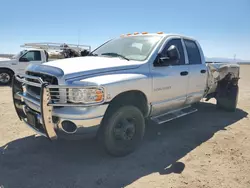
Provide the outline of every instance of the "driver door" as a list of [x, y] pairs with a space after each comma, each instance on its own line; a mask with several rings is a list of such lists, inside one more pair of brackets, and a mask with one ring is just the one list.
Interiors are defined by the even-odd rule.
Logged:
[[188, 74], [189, 68], [186, 64], [183, 46], [182, 40], [179, 38], [172, 38], [167, 41], [164, 48], [160, 54], [163, 57], [167, 57], [166, 53], [170, 46], [174, 45], [178, 50], [180, 55], [180, 59], [175, 63], [167, 65], [163, 65], [157, 66], [152, 65], [151, 71], [153, 76], [153, 88], [152, 99], [153, 97], [152, 106], [152, 116], [157, 115], [180, 108], [185, 105], [186, 97], [187, 99], [188, 83]]
[[25, 74], [25, 70], [29, 64], [33, 63], [36, 64], [40, 64], [42, 63], [41, 52], [36, 50], [33, 50], [26, 52], [24, 55], [19, 58], [18, 69], [17, 69], [18, 74], [22, 75]]

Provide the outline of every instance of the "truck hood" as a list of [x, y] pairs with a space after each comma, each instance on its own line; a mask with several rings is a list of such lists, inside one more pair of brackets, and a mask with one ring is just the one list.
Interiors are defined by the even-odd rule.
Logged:
[[42, 66], [48, 66], [61, 69], [63, 72], [66, 79], [69, 78], [76, 77], [74, 76], [79, 76], [79, 73], [85, 72], [82, 74], [86, 75], [110, 71], [112, 71], [124, 69], [128, 69], [135, 68], [142, 64], [143, 64], [143, 62], [135, 61], [129, 61], [114, 57], [101, 57], [91, 56], [87, 56], [85, 57], [81, 57], [71, 58], [59, 60], [51, 61], [43, 64]]
[[12, 63], [16, 64], [17, 63], [16, 60], [12, 59], [4, 58], [5, 59], [0, 59], [0, 67], [9, 68], [7, 67], [11, 66]]
[[0, 62], [5, 61], [10, 61], [12, 59], [8, 58], [4, 58], [0, 57]]

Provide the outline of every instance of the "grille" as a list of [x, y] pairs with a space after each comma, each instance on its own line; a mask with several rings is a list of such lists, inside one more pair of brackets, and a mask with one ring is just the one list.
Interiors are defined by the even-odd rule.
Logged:
[[[50, 84], [51, 85], [58, 85], [58, 81], [56, 77], [53, 76], [40, 73], [38, 73], [27, 71], [26, 74], [32, 76], [41, 78], [44, 81], [42, 82], [46, 82]], [[26, 85], [26, 90], [28, 94], [37, 99], [40, 99], [40, 95], [41, 89], [40, 87], [30, 86], [32, 85]], [[30, 82], [39, 83], [39, 81], [35, 79], [27, 78], [25, 79]], [[57, 88], [54, 88], [50, 90], [52, 91], [59, 95], [59, 90]], [[55, 99], [57, 99], [56, 97]]]

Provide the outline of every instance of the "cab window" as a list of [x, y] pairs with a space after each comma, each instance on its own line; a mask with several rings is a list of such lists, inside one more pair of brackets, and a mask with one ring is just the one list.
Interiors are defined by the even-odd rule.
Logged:
[[183, 47], [181, 40], [182, 39], [173, 39], [169, 41], [164, 48], [163, 52], [162, 50], [162, 55], [165, 56], [167, 55], [167, 51], [168, 49], [171, 45], [175, 45], [178, 50], [180, 54], [180, 59], [178, 64], [176, 65], [184, 65], [185, 63], [185, 59]]
[[31, 51], [27, 52], [25, 55], [24, 54], [22, 58], [26, 58], [30, 61], [41, 61], [41, 55], [40, 51]]
[[187, 51], [189, 62], [189, 64], [202, 64], [201, 57], [199, 49], [197, 45], [194, 41], [190, 40], [184, 39], [184, 43]]

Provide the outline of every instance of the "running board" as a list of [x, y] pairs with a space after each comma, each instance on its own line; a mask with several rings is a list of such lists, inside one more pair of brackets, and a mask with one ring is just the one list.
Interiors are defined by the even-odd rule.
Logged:
[[197, 111], [197, 109], [190, 106], [187, 107], [173, 111], [163, 114], [157, 116], [151, 117], [151, 120], [158, 124], [160, 124], [176, 119], [189, 114], [193, 113]]

